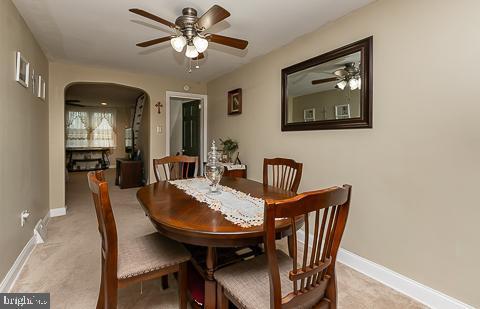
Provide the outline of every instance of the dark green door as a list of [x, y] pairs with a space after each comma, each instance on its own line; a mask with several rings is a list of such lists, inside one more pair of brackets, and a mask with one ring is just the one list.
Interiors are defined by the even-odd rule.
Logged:
[[196, 100], [196, 101], [187, 102], [182, 104], [182, 150], [184, 155], [193, 156], [199, 156], [200, 146], [200, 101]]

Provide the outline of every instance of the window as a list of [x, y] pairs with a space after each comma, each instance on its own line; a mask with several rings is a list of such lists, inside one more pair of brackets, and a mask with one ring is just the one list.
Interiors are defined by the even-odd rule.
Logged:
[[116, 148], [115, 118], [115, 114], [114, 111], [95, 110], [93, 109], [87, 111], [83, 110], [68, 110], [66, 116], [66, 148], [91, 147]]

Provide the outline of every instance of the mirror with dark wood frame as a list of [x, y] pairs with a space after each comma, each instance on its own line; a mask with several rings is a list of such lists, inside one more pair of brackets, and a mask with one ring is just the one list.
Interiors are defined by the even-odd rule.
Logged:
[[372, 36], [359, 41], [283, 69], [282, 74], [282, 131], [363, 128], [372, 128]]

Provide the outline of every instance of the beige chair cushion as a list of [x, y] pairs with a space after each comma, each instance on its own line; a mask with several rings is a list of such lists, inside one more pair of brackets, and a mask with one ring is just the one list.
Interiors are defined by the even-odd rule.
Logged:
[[[226, 267], [214, 273], [214, 276], [217, 281], [224, 289], [225, 294], [231, 299], [233, 303], [241, 308], [248, 309], [270, 309], [270, 286], [268, 265], [267, 256], [264, 254], [252, 259]], [[291, 258], [282, 251], [277, 250], [277, 255], [281, 285], [282, 297], [293, 291], [293, 283], [288, 277], [288, 273], [293, 269], [293, 262]], [[311, 308], [311, 305], [305, 303], [305, 308]]]
[[130, 278], [177, 264], [190, 260], [190, 253], [180, 243], [163, 236], [158, 233], [153, 233], [141, 237], [125, 240], [119, 242], [117, 276], [120, 279]]

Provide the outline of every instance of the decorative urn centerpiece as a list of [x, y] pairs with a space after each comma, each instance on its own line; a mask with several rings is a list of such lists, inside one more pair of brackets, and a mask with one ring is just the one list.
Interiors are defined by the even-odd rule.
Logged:
[[224, 165], [220, 162], [221, 154], [218, 150], [213, 140], [211, 150], [207, 156], [207, 163], [205, 167], [205, 176], [210, 182], [210, 193], [219, 193], [217, 186], [221, 179], [224, 172]]

